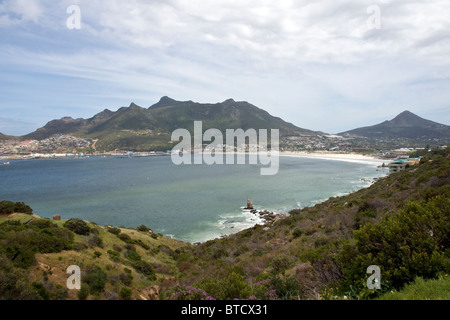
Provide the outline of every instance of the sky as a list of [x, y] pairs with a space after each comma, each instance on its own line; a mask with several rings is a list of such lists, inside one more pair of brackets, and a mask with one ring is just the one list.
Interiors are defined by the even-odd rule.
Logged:
[[114, 111], [133, 102], [143, 107], [150, 107], [165, 95], [177, 100], [210, 103], [221, 102], [231, 98], [237, 101], [246, 101], [300, 127], [330, 133], [337, 133], [389, 120], [406, 109], [426, 119], [450, 125], [450, 1], [446, 0], [227, 0], [104, 0], [0, 0], [0, 133], [22, 136], [44, 126], [48, 121], [68, 116], [75, 118], [89, 118], [107, 108]]

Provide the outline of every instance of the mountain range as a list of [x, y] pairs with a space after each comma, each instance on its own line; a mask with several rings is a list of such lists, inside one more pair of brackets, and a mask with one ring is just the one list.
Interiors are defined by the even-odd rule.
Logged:
[[[301, 136], [315, 138], [327, 135], [322, 132], [300, 128], [277, 117], [272, 116], [267, 112], [247, 102], [230, 99], [223, 102], [213, 104], [209, 103], [205, 104], [189, 101], [178, 101], [165, 96], [160, 99], [157, 103], [147, 108], [141, 107], [132, 102], [129, 107], [122, 107], [116, 111], [105, 110], [88, 119], [67, 117], [50, 121], [44, 127], [19, 138], [24, 139], [42, 140], [58, 134], [64, 134], [97, 141], [94, 148], [98, 151], [107, 151], [124, 149], [136, 151], [157, 150], [166, 150], [174, 146], [170, 143], [172, 132], [179, 128], [188, 129], [192, 135], [194, 121], [203, 121], [203, 129], [216, 128], [223, 132], [227, 129], [280, 129], [280, 137], [295, 136]], [[404, 111], [393, 119], [373, 126], [359, 128], [340, 133], [339, 135], [349, 138], [384, 139], [407, 139], [425, 141], [437, 139], [446, 143], [450, 141], [450, 126], [445, 125], [424, 119], [408, 111]], [[11, 138], [0, 133], [0, 140]]]
[[237, 102], [231, 99], [215, 104], [203, 104], [190, 101], [177, 101], [168, 97], [162, 97], [159, 102], [147, 108], [140, 107], [132, 102], [129, 107], [123, 107], [114, 112], [107, 109], [88, 119], [74, 119], [70, 117], [50, 121], [43, 127], [22, 137], [26, 139], [42, 140], [57, 134], [68, 134], [83, 138], [98, 139], [96, 146], [97, 150], [127, 149], [132, 150], [166, 149], [171, 146], [170, 142], [172, 132], [179, 128], [186, 128], [193, 134], [194, 121], [202, 121], [204, 130], [211, 128], [215, 128], [223, 132], [227, 129], [235, 128], [250, 129], [280, 129], [280, 136], [311, 135], [317, 135], [317, 132], [300, 128], [277, 117], [272, 116], [267, 112], [247, 102]]

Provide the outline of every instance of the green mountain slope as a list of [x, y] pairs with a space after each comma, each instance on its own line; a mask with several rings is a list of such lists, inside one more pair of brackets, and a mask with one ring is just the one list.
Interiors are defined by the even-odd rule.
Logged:
[[69, 117], [51, 121], [41, 128], [25, 136], [27, 138], [41, 140], [56, 134], [69, 134], [83, 138], [98, 139], [96, 146], [98, 150], [105, 150], [126, 149], [136, 151], [140, 151], [152, 149], [166, 149], [172, 146], [169, 142], [172, 132], [179, 128], [184, 128], [193, 133], [194, 121], [203, 121], [203, 129], [216, 128], [223, 132], [227, 129], [279, 129], [281, 136], [302, 134], [315, 135], [314, 131], [299, 128], [278, 118], [271, 115], [267, 112], [247, 102], [237, 102], [231, 99], [215, 104], [203, 104], [190, 101], [177, 101], [167, 97], [162, 97], [159, 102], [148, 108], [143, 108], [133, 103], [128, 107], [123, 107], [115, 112], [106, 110], [89, 119], [73, 119]]

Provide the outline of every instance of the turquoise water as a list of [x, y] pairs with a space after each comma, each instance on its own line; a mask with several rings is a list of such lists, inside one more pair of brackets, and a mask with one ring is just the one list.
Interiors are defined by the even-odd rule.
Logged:
[[0, 166], [0, 200], [23, 201], [30, 205], [38, 216], [49, 217], [59, 213], [63, 219], [77, 217], [103, 225], [134, 227], [144, 224], [154, 231], [181, 240], [191, 242], [203, 241], [242, 230], [261, 222], [258, 216], [243, 210], [248, 198], [252, 199], [256, 209], [283, 212], [295, 208], [309, 206], [333, 196], [340, 196], [368, 186], [370, 179], [388, 174], [385, 170], [367, 164], [302, 158], [280, 157], [280, 166], [278, 174], [273, 176], [261, 176], [259, 165], [174, 165], [169, 156], [156, 157], [98, 157], [79, 159], [57, 159], [12, 161], [10, 166]]

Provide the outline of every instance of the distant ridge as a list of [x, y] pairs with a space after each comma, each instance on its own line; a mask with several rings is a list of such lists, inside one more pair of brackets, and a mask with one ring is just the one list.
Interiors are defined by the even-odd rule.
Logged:
[[8, 140], [17, 139], [17, 137], [8, 135], [6, 135], [0, 132], [0, 140]]
[[397, 138], [412, 139], [450, 139], [450, 126], [438, 123], [428, 120], [422, 118], [409, 111], [404, 111], [390, 121], [385, 121], [379, 124], [373, 126], [363, 127], [340, 133], [339, 135], [358, 136], [369, 138], [386, 138], [393, 139]]
[[132, 150], [165, 149], [171, 147], [170, 140], [171, 134], [175, 129], [184, 128], [193, 131], [194, 121], [203, 121], [203, 129], [216, 128], [223, 132], [227, 129], [280, 129], [280, 136], [297, 135], [318, 135], [315, 131], [300, 128], [277, 117], [272, 116], [267, 112], [245, 101], [238, 102], [232, 99], [217, 103], [199, 103], [191, 101], [178, 101], [164, 95], [159, 101], [148, 108], [144, 108], [132, 103], [127, 107], [122, 107], [115, 112], [107, 109], [88, 119], [74, 119], [70, 117], [50, 121], [43, 127], [21, 138], [41, 140], [57, 134], [68, 134], [83, 138], [88, 138], [98, 140], [95, 146], [102, 150], [110, 150], [123, 149]]

